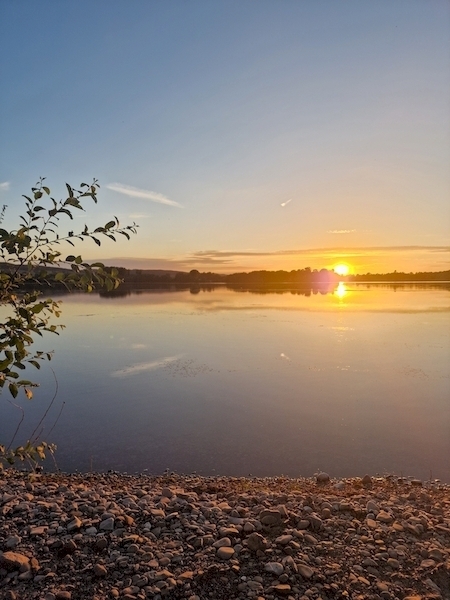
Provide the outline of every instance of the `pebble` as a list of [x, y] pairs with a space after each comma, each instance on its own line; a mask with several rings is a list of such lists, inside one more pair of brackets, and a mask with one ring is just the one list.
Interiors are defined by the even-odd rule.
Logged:
[[25, 474], [7, 470], [0, 474], [0, 597], [9, 600], [128, 600], [163, 599], [204, 600], [208, 598], [270, 600], [313, 600], [337, 598], [344, 600], [445, 599], [450, 576], [450, 486], [368, 476], [334, 481], [324, 472], [309, 479], [200, 477], [171, 474], [158, 477], [111, 474], [64, 475], [60, 474]]
[[284, 568], [282, 564], [278, 562], [270, 562], [265, 565], [265, 571], [266, 571], [273, 574], [277, 576], [279, 576], [284, 572]]
[[228, 560], [233, 557], [235, 553], [233, 548], [226, 546], [222, 546], [217, 549], [217, 556], [222, 559], [227, 560]]

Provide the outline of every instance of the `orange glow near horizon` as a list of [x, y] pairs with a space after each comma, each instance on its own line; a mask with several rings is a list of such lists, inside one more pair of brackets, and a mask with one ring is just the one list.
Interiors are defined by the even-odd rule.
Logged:
[[339, 264], [334, 267], [335, 274], [336, 272], [338, 275], [345, 276], [349, 274], [350, 270], [349, 266], [345, 264]]

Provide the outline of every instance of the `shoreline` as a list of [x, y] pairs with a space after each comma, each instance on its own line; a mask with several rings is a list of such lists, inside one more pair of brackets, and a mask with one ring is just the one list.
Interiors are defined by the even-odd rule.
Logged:
[[106, 473], [65, 474], [57, 473], [34, 474], [0, 470], [0, 596], [10, 600], [92, 600], [121, 599], [231, 600], [236, 599], [275, 600], [279, 598], [320, 600], [344, 599], [359, 600], [450, 599], [450, 485], [395, 477], [369, 477], [332, 480], [325, 473], [309, 479], [236, 477], [167, 474], [159, 476]]

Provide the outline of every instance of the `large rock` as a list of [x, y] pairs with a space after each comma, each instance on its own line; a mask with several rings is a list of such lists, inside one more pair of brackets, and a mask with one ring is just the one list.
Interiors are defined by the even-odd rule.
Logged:
[[15, 552], [7, 551], [0, 555], [0, 563], [8, 570], [19, 570], [22, 572], [29, 570], [31, 568], [30, 559], [26, 556], [22, 554]]

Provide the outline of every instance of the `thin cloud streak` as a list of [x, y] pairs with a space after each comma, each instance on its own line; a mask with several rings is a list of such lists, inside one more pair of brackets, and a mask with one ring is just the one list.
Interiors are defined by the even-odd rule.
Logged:
[[356, 256], [368, 254], [381, 254], [395, 252], [408, 252], [423, 251], [435, 253], [446, 253], [450, 252], [450, 246], [388, 246], [348, 247], [342, 246], [340, 247], [326, 247], [272, 251], [268, 252], [246, 251], [223, 251], [211, 250], [199, 251], [193, 254], [192, 258], [202, 260], [221, 259], [248, 256], [278, 256], [301, 255], [313, 255], [328, 256], [338, 254], [346, 254], [350, 256]]
[[351, 233], [356, 232], [356, 229], [342, 229], [338, 230], [328, 230], [327, 233], [332, 234], [347, 234]]
[[8, 181], [4, 182], [1, 182], [0, 185], [0, 191], [8, 191], [10, 188], [10, 182]]
[[132, 197], [139, 198], [166, 205], [182, 208], [180, 204], [168, 198], [161, 193], [148, 190], [144, 190], [131, 186], [115, 182], [107, 185], [106, 188], [113, 191]]

